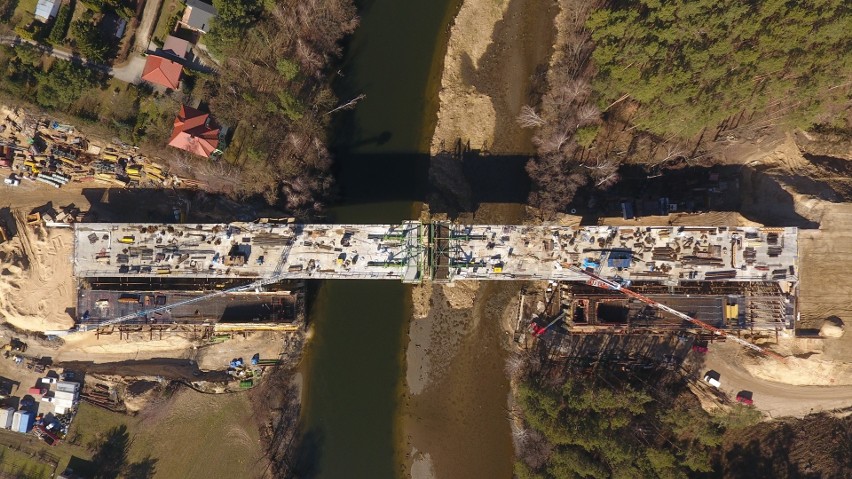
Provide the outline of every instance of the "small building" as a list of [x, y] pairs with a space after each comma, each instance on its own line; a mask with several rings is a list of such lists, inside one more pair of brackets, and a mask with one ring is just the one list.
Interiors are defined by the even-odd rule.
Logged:
[[15, 409], [7, 407], [0, 409], [0, 428], [5, 429], [10, 429], [12, 426]]
[[186, 0], [186, 8], [180, 22], [187, 28], [202, 33], [207, 33], [210, 29], [213, 18], [217, 16], [217, 10], [213, 5], [197, 0]]
[[219, 129], [211, 119], [210, 115], [186, 106], [182, 106], [175, 120], [172, 134], [168, 145], [207, 158], [216, 150], [219, 142]]
[[56, 386], [57, 391], [66, 392], [75, 394], [79, 394], [80, 383], [69, 381], [58, 381]]
[[141, 77], [142, 79], [151, 83], [175, 90], [179, 88], [182, 71], [182, 65], [178, 63], [156, 55], [148, 55]]
[[[13, 425], [12, 429], [16, 432], [25, 433], [29, 432], [34, 422], [34, 416], [32, 412], [26, 411], [15, 411], [13, 418]], [[17, 425], [17, 428], [14, 426]]]
[[38, 0], [34, 14], [35, 19], [44, 22], [48, 22], [52, 18], [56, 17], [61, 3], [59, 0]]
[[56, 390], [53, 397], [52, 402], [54, 406], [54, 410], [55, 414], [63, 414], [76, 405], [79, 399], [79, 394], [80, 384], [75, 382], [67, 381], [59, 381], [56, 386]]
[[21, 420], [21, 412], [19, 411], [14, 411], [12, 414], [12, 418], [11, 425], [10, 429], [13, 431], [18, 432], [20, 428]]
[[169, 35], [167, 36], [162, 49], [163, 54], [171, 55], [178, 58], [185, 58], [186, 54], [190, 48], [189, 42], [180, 38]]
[[630, 268], [632, 263], [632, 251], [628, 249], [614, 249], [609, 252], [607, 260], [607, 264], [609, 268], [623, 269]]

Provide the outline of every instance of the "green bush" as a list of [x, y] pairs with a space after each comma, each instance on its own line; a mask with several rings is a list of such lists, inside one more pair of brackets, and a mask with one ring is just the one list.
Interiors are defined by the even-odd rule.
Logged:
[[59, 44], [63, 42], [67, 34], [72, 15], [71, 7], [67, 4], [63, 4], [58, 13], [51, 31], [48, 37], [49, 42], [53, 44]]
[[80, 51], [88, 60], [99, 63], [104, 62], [107, 58], [108, 53], [110, 49], [110, 44], [103, 38], [95, 24], [82, 20], [77, 20], [71, 24], [71, 35], [75, 38], [77, 47]]
[[97, 79], [91, 70], [81, 66], [75, 65], [67, 61], [57, 60], [48, 72], [39, 74], [36, 96], [36, 102], [42, 106], [57, 109], [67, 109], [82, 95], [84, 91], [97, 85]]

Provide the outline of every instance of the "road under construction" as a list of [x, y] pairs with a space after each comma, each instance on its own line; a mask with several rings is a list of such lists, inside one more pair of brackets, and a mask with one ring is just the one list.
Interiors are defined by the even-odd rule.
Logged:
[[[550, 281], [576, 288], [590, 286], [595, 292], [574, 291], [576, 301], [568, 319], [571, 324], [596, 328], [599, 324], [642, 321], [666, 324], [656, 318], [673, 317], [672, 327], [682, 327], [685, 320], [710, 331], [767, 325], [772, 328], [792, 327], [798, 281], [797, 228], [727, 227], [659, 227], [484, 225], [408, 221], [395, 225], [342, 225], [300, 224], [284, 221], [261, 220], [226, 224], [165, 224], [79, 223], [74, 226], [73, 270], [79, 284], [77, 313], [79, 330], [95, 326], [168, 324], [176, 322], [212, 324], [236, 313], [264, 325], [291, 320], [287, 311], [289, 288], [280, 286], [313, 279], [385, 279], [411, 283], [474, 280]], [[638, 293], [644, 288], [658, 295], [653, 297]], [[704, 316], [708, 321], [695, 320], [694, 315]]]

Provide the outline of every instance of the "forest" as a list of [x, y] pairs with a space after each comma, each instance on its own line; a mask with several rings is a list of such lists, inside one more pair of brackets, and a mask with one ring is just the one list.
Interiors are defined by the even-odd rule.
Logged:
[[605, 189], [618, 181], [618, 166], [628, 161], [654, 167], [698, 157], [711, 162], [712, 139], [734, 129], [773, 127], [821, 128], [848, 134], [850, 127], [845, 111], [849, 97], [852, 66], [852, 40], [847, 31], [851, 20], [849, 3], [836, 0], [742, 2], [730, 1], [641, 0], [636, 2], [586, 2], [559, 0], [564, 13], [556, 46], [556, 53], [547, 77], [547, 90], [538, 105], [525, 107], [517, 119], [521, 126], [535, 129], [536, 157], [528, 163], [528, 171], [536, 187], [529, 200], [546, 215], [563, 210], [582, 187]]
[[852, 418], [838, 419], [828, 415], [815, 415], [803, 420], [790, 420], [761, 424], [762, 414], [752, 407], [736, 403], [712, 414], [705, 412], [687, 385], [688, 378], [679, 372], [661, 369], [636, 371], [602, 367], [587, 369], [565, 361], [542, 360], [538, 353], [520, 358], [520, 366], [512, 370], [517, 387], [516, 402], [518, 413], [513, 422], [513, 439], [516, 453], [515, 474], [519, 479], [610, 478], [751, 478], [840, 477], [852, 467], [852, 453], [844, 445], [852, 432]]

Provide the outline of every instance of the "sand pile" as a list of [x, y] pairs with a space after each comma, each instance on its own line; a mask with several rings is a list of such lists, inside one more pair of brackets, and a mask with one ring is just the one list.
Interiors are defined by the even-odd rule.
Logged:
[[192, 341], [178, 335], [164, 335], [162, 340], [155, 336], [153, 340], [149, 340], [144, 334], [132, 339], [120, 338], [117, 334], [96, 336], [94, 331], [85, 333], [78, 333], [64, 337], [65, 345], [55, 355], [54, 359], [58, 361], [93, 361], [97, 363], [114, 362], [129, 360], [143, 360], [155, 358], [188, 358], [191, 353], [193, 345]]
[[46, 230], [40, 227], [35, 230], [18, 222], [18, 235], [0, 246], [0, 320], [7, 322], [17, 328], [35, 331], [67, 329], [73, 326], [74, 320], [67, 310], [74, 307], [74, 292], [71, 261], [72, 245], [72, 232], [63, 228]]
[[832, 338], [839, 338], [843, 336], [844, 330], [842, 321], [837, 318], [830, 318], [826, 319], [820, 331], [820, 335], [823, 337]]

